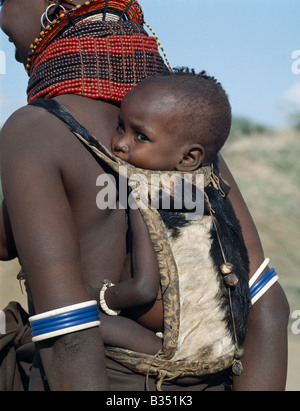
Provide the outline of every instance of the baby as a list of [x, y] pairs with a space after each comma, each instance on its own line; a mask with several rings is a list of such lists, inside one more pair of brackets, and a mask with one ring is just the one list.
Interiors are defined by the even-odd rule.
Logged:
[[181, 72], [177, 74], [150, 77], [131, 90], [122, 101], [117, 132], [112, 138], [111, 147], [114, 154], [137, 167], [153, 170], [176, 170], [186, 172], [194, 171], [200, 166], [209, 165], [215, 158], [228, 137], [231, 125], [231, 107], [227, 96], [221, 85], [213, 77], [209, 77], [203, 72], [198, 75]]
[[[139, 168], [153, 170], [191, 172], [202, 166], [210, 165], [216, 157], [229, 135], [231, 124], [231, 107], [227, 96], [220, 83], [203, 72], [197, 75], [193, 72], [181, 72], [166, 75], [150, 77], [132, 89], [124, 98], [121, 104], [116, 134], [112, 137], [111, 148], [114, 155]], [[102, 308], [107, 314], [116, 315], [122, 310], [122, 314], [128, 312], [140, 323], [145, 322], [154, 332], [163, 331], [163, 318], [157, 313], [162, 312], [162, 299], [160, 290], [158, 266], [147, 229], [139, 212], [130, 209], [129, 214], [132, 242], [132, 265], [130, 278], [115, 285], [107, 282], [102, 290], [100, 302]], [[140, 305], [140, 315], [135, 313]]]

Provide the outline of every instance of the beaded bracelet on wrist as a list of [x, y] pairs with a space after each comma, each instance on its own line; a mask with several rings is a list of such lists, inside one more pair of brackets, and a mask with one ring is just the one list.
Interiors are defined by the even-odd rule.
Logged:
[[121, 311], [119, 310], [114, 310], [109, 308], [105, 300], [105, 293], [107, 290], [107, 289], [116, 286], [109, 280], [105, 279], [103, 282], [102, 289], [101, 287], [99, 299], [100, 304], [100, 308], [101, 308], [103, 312], [110, 316], [115, 316], [119, 315]]

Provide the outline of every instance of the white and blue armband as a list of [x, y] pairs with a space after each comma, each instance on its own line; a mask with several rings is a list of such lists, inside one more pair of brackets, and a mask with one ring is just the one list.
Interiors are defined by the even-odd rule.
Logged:
[[268, 271], [262, 276], [260, 277], [261, 274], [267, 266], [270, 260], [266, 259], [253, 276], [250, 280], [249, 283], [251, 303], [253, 305], [277, 282], [279, 278], [274, 268], [272, 268]]
[[100, 325], [99, 309], [98, 308], [97, 301], [89, 301], [61, 308], [35, 315], [29, 318], [32, 335], [32, 341], [36, 342], [75, 332], [81, 330], [95, 327]]

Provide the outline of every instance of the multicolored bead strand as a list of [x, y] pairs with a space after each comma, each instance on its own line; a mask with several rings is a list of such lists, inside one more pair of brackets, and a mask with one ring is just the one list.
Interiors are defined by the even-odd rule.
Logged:
[[172, 69], [167, 57], [167, 56], [164, 49], [161, 44], [160, 41], [157, 36], [153, 29], [151, 28], [149, 24], [144, 21], [144, 23], [146, 26], [150, 31], [155, 38], [163, 54], [165, 60], [171, 72], [172, 70]]

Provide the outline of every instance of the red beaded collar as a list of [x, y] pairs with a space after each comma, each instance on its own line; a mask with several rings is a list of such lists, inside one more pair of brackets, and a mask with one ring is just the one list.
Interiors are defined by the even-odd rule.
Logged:
[[[75, 94], [92, 98], [117, 101], [121, 101], [125, 94], [135, 85], [148, 76], [169, 71], [159, 53], [156, 39], [147, 35], [142, 26], [142, 13], [136, 14], [134, 20], [138, 19], [138, 24], [130, 20], [124, 21], [105, 21], [94, 19], [106, 1], [100, 0], [94, 0], [64, 15], [61, 20], [56, 22], [43, 38], [38, 39], [32, 53], [30, 63], [30, 77], [28, 87], [28, 101], [31, 102], [37, 98], [51, 98], [63, 94]], [[123, 3], [123, 8], [132, 2], [125, 0], [120, 2], [110, 1], [110, 5]], [[78, 22], [78, 17], [82, 17]]]
[[26, 71], [29, 75], [31, 67], [38, 54], [42, 52], [53, 40], [60, 32], [66, 30], [71, 25], [75, 24], [76, 19], [86, 15], [86, 16], [91, 15], [95, 12], [105, 9], [105, 6], [110, 9], [118, 11], [124, 14], [128, 20], [138, 24], [143, 25], [144, 21], [144, 15], [142, 9], [137, 0], [109, 0], [106, 5], [106, 0], [92, 0], [86, 1], [83, 5], [79, 5], [68, 11], [64, 11], [60, 13], [59, 17], [46, 26], [46, 29], [41, 31], [39, 35], [30, 46], [30, 51], [27, 60]]

